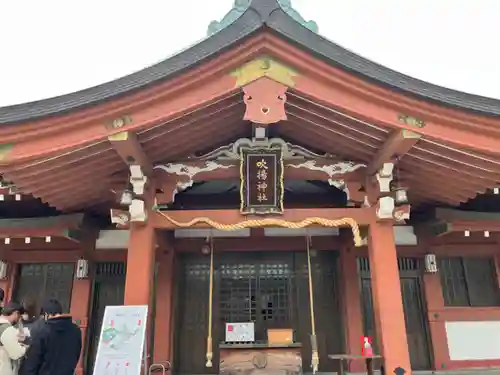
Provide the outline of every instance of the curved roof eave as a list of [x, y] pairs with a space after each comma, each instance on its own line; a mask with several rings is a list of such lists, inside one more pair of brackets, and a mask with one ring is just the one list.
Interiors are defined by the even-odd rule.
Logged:
[[331, 64], [398, 91], [440, 104], [492, 116], [500, 116], [500, 100], [461, 92], [436, 85], [413, 78], [380, 65], [362, 57], [322, 37], [301, 23], [281, 7], [278, 0], [251, 0], [245, 11], [233, 22], [208, 38], [176, 55], [157, 64], [132, 74], [104, 84], [80, 91], [44, 100], [16, 105], [0, 107], [0, 124], [13, 124], [64, 113], [79, 108], [83, 108], [102, 101], [124, 95], [171, 77], [176, 74], [215, 55], [265, 26], [302, 48], [313, 53]]

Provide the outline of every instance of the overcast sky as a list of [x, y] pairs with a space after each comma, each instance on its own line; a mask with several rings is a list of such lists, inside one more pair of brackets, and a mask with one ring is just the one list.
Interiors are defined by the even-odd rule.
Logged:
[[[187, 1], [159, 0], [124, 1], [120, 0], [40, 0], [6, 1], [0, 1], [0, 106], [9, 105], [56, 96], [86, 88], [118, 78], [158, 62], [204, 37], [210, 20], [220, 20], [231, 7], [234, 0], [191, 0]], [[474, 0], [292, 0], [293, 6], [306, 18], [318, 22], [320, 34], [353, 51], [386, 66], [417, 78], [450, 88], [500, 99], [500, 49], [498, 39], [500, 32], [500, 0]]]

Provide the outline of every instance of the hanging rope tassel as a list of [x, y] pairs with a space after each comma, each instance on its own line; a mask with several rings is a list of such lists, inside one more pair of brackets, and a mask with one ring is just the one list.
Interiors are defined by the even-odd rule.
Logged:
[[212, 322], [213, 300], [213, 282], [214, 266], [213, 243], [211, 238], [210, 241], [210, 253], [209, 288], [209, 300], [208, 323], [208, 334], [207, 338], [206, 361], [206, 367], [210, 369], [213, 365], [212, 361], [213, 357], [213, 352], [212, 329]]
[[319, 365], [319, 357], [315, 324], [314, 302], [313, 289], [313, 285], [311, 265], [311, 261], [310, 248], [311, 239], [308, 235], [307, 240], [307, 249], [308, 271], [309, 292], [309, 296], [311, 319], [311, 337], [310, 335], [312, 352], [311, 363], [312, 373], [314, 374], [318, 371]]

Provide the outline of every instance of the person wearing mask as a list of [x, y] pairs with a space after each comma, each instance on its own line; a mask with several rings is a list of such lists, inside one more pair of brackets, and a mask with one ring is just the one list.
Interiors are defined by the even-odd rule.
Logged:
[[81, 332], [78, 326], [73, 323], [71, 316], [63, 314], [61, 304], [56, 300], [48, 300], [42, 307], [42, 312], [46, 321], [40, 332], [33, 336], [25, 357], [21, 364], [19, 371], [19, 375], [74, 375], [77, 364], [80, 356], [82, 345], [82, 339]]
[[15, 327], [19, 322], [24, 311], [23, 305], [13, 302], [12, 302], [3, 307], [1, 316], [0, 317], [0, 375], [16, 375], [16, 362], [26, 354], [26, 346], [19, 342], [19, 330]]

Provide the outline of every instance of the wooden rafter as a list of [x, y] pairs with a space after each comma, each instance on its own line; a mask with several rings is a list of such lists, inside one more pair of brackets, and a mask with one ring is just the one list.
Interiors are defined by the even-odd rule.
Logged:
[[125, 131], [108, 136], [108, 140], [116, 151], [127, 165], [139, 165], [146, 175], [151, 175], [153, 169], [150, 161], [139, 142], [135, 134], [127, 131]]
[[381, 148], [377, 152], [370, 163], [367, 168], [367, 175], [373, 175], [381, 168], [383, 164], [390, 161], [395, 162], [409, 151], [420, 139], [420, 134], [407, 130], [395, 130], [390, 136]]

